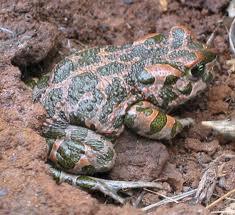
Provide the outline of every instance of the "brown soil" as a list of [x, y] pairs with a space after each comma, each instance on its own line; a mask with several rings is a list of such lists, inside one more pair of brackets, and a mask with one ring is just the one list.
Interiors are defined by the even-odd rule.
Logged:
[[[21, 80], [27, 80], [29, 76], [36, 76], [43, 72], [48, 72], [53, 65], [62, 57], [75, 49], [79, 49], [96, 45], [115, 44], [122, 44], [138, 38], [148, 33], [168, 31], [171, 26], [180, 23], [190, 27], [194, 32], [198, 39], [205, 42], [225, 14], [228, 1], [215, 0], [187, 0], [183, 1], [169, 0], [166, 10], [161, 6], [157, 0], [100, 0], [96, 1], [88, 0], [48, 0], [1, 0], [0, 13], [0, 124], [0, 214], [7, 214], [123, 214], [143, 214], [140, 210], [127, 205], [123, 207], [111, 204], [104, 204], [104, 202], [113, 203], [100, 195], [95, 198], [88, 193], [72, 187], [66, 184], [57, 185], [48, 174], [46, 162], [47, 149], [44, 138], [40, 137], [40, 129], [45, 117], [45, 113], [41, 106], [32, 102], [31, 95], [31, 89]], [[230, 75], [226, 61], [231, 58], [228, 45], [228, 37], [225, 26], [221, 26], [218, 30], [214, 43], [218, 56], [218, 67], [215, 71], [214, 80], [208, 91], [199, 97], [180, 108], [176, 114], [182, 117], [191, 117], [195, 119], [197, 124], [181, 134], [170, 143], [163, 144], [155, 141], [150, 141], [136, 136], [130, 132], [125, 132], [117, 142], [116, 148], [119, 156], [116, 165], [109, 175], [104, 176], [114, 179], [131, 180], [152, 180], [157, 179], [170, 189], [164, 195], [171, 195], [197, 187], [205, 169], [215, 158], [224, 153], [235, 153], [234, 141], [227, 142], [218, 137], [209, 129], [204, 128], [200, 124], [201, 120], [223, 119], [229, 116], [235, 116], [235, 74]], [[220, 178], [214, 193], [220, 196], [235, 188], [234, 174], [235, 165], [234, 161], [228, 161], [224, 169], [225, 174]], [[205, 214], [210, 213], [201, 205], [192, 206], [185, 204], [176, 206], [159, 208], [153, 214]], [[150, 193], [143, 196], [142, 206], [156, 202], [160, 197]], [[140, 194], [134, 193], [133, 200]], [[230, 20], [226, 18], [224, 22], [229, 24]], [[212, 201], [217, 197], [212, 195]]]

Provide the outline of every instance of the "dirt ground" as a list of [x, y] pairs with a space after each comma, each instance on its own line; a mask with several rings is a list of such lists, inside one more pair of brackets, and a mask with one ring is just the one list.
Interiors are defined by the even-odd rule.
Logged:
[[[29, 77], [36, 76], [49, 71], [56, 62], [72, 51], [97, 45], [120, 44], [132, 41], [146, 34], [154, 32], [166, 32], [173, 26], [179, 23], [190, 27], [200, 41], [205, 42], [226, 14], [226, 9], [229, 1], [215, 0], [168, 0], [168, 5], [161, 5], [158, 0], [33, 0], [1, 0], [0, 11], [0, 180], [0, 214], [144, 214], [141, 210], [131, 206], [141, 192], [135, 192], [127, 205], [123, 207], [114, 203], [109, 199], [99, 194], [91, 194], [66, 184], [57, 185], [48, 173], [46, 161], [47, 147], [44, 138], [40, 136], [41, 126], [45, 118], [45, 113], [40, 104], [32, 103], [32, 90], [22, 81], [27, 81]], [[223, 23], [218, 29], [214, 42], [218, 55], [218, 65], [214, 72], [214, 80], [207, 92], [178, 109], [175, 113], [181, 117], [191, 117], [196, 120], [196, 125], [186, 130], [169, 143], [162, 143], [141, 138], [128, 131], [123, 134], [117, 142], [116, 149], [118, 156], [115, 166], [110, 173], [104, 176], [112, 179], [127, 180], [157, 180], [169, 188], [168, 191], [158, 191], [162, 194], [172, 196], [198, 187], [199, 182], [204, 172], [213, 160], [224, 154], [234, 154], [235, 148], [235, 141], [226, 141], [217, 135], [211, 129], [207, 129], [199, 123], [204, 120], [224, 119], [231, 116], [235, 117], [235, 74], [230, 73], [226, 61], [232, 58], [229, 49], [227, 29], [232, 21], [225, 16]], [[223, 170], [223, 174], [219, 179], [209, 204], [219, 197], [235, 188], [235, 160], [226, 160]], [[151, 214], [211, 214], [204, 203], [195, 205], [190, 200], [188, 203], [172, 204], [152, 210]], [[153, 193], [145, 191], [139, 207], [143, 207], [158, 201], [163, 198]], [[212, 210], [222, 210], [227, 203], [222, 201]]]

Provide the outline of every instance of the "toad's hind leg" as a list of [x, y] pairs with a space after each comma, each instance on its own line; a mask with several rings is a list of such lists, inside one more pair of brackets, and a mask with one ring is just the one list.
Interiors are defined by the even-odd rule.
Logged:
[[144, 101], [136, 104], [131, 107], [128, 111], [125, 117], [124, 121], [126, 126], [140, 135], [152, 139], [170, 139], [176, 136], [180, 132], [181, 132], [183, 128], [190, 125], [194, 123], [193, 119], [189, 118], [181, 119], [177, 119], [161, 111], [156, 107], [152, 104], [146, 101]]
[[[55, 163], [55, 165], [61, 170], [51, 168], [51, 173], [58, 182], [65, 182], [83, 188], [93, 190], [98, 190], [111, 197], [120, 203], [124, 203], [124, 199], [116, 193], [120, 190], [130, 188], [151, 187], [162, 188], [158, 183], [152, 182], [130, 182], [106, 180], [88, 176], [84, 176], [87, 174], [92, 174], [96, 172], [105, 172], [112, 168], [116, 157], [112, 142], [101, 135], [96, 133], [93, 131], [83, 127], [58, 124], [52, 124], [46, 126], [43, 130], [46, 137], [59, 137], [59, 139], [47, 139], [49, 147], [49, 159]], [[74, 174], [82, 174], [80, 175], [72, 175]]]

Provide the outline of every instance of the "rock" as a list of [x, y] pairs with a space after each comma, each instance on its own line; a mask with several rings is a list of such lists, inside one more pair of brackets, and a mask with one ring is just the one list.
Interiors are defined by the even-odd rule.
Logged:
[[161, 174], [160, 178], [164, 178], [165, 181], [169, 183], [174, 190], [174, 191], [179, 192], [182, 190], [184, 181], [182, 174], [177, 170], [175, 165], [170, 163], [167, 163], [163, 170], [162, 174]]
[[201, 142], [200, 140], [192, 138], [187, 138], [185, 141], [185, 147], [188, 149], [190, 149], [196, 152], [205, 152], [209, 154], [209, 155], [213, 155], [217, 150], [220, 147], [219, 142], [218, 140], [214, 140], [210, 142]]
[[23, 36], [19, 37], [19, 45], [17, 50], [11, 60], [13, 64], [19, 67], [25, 67], [31, 65], [36, 64], [45, 59], [51, 52], [56, 52], [55, 48], [58, 44], [58, 33], [59, 35], [57, 28], [53, 25], [49, 23], [45, 22], [40, 22], [36, 28], [29, 31]]
[[225, 175], [221, 177], [220, 176], [219, 182], [219, 186], [227, 190], [228, 191], [235, 189], [235, 159], [232, 159], [226, 163], [227, 164], [223, 166], [223, 172]]
[[117, 157], [114, 168], [111, 171], [110, 175], [112, 179], [127, 180], [145, 180], [150, 181], [157, 178], [161, 172], [166, 163], [169, 158], [169, 155], [165, 146], [157, 141], [153, 141], [139, 137], [129, 132], [125, 132], [118, 140], [115, 147], [117, 153]]

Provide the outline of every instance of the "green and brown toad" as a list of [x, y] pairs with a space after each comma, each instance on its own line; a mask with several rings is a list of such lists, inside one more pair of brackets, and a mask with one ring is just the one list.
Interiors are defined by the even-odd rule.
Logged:
[[[75, 185], [87, 188], [98, 189], [120, 202], [124, 201], [116, 192], [119, 188], [135, 187], [131, 182], [121, 183], [89, 177], [84, 175], [110, 170], [114, 164], [116, 155], [111, 141], [118, 137], [123, 131], [125, 126], [142, 136], [153, 139], [171, 139], [186, 126], [192, 123], [192, 119], [177, 119], [167, 114], [172, 109], [192, 98], [205, 89], [211, 76], [211, 63], [215, 58], [215, 54], [203, 44], [197, 42], [190, 31], [180, 25], [171, 29], [168, 35], [160, 34], [153, 34], [127, 45], [89, 48], [72, 54], [56, 65], [49, 80], [38, 85], [34, 91], [34, 97], [39, 99], [47, 111], [49, 119], [44, 126], [43, 131], [49, 145], [49, 160], [53, 161], [58, 168], [67, 172], [81, 175], [75, 176], [59, 171], [54, 171], [56, 177]], [[136, 186], [143, 186], [136, 182]]]

